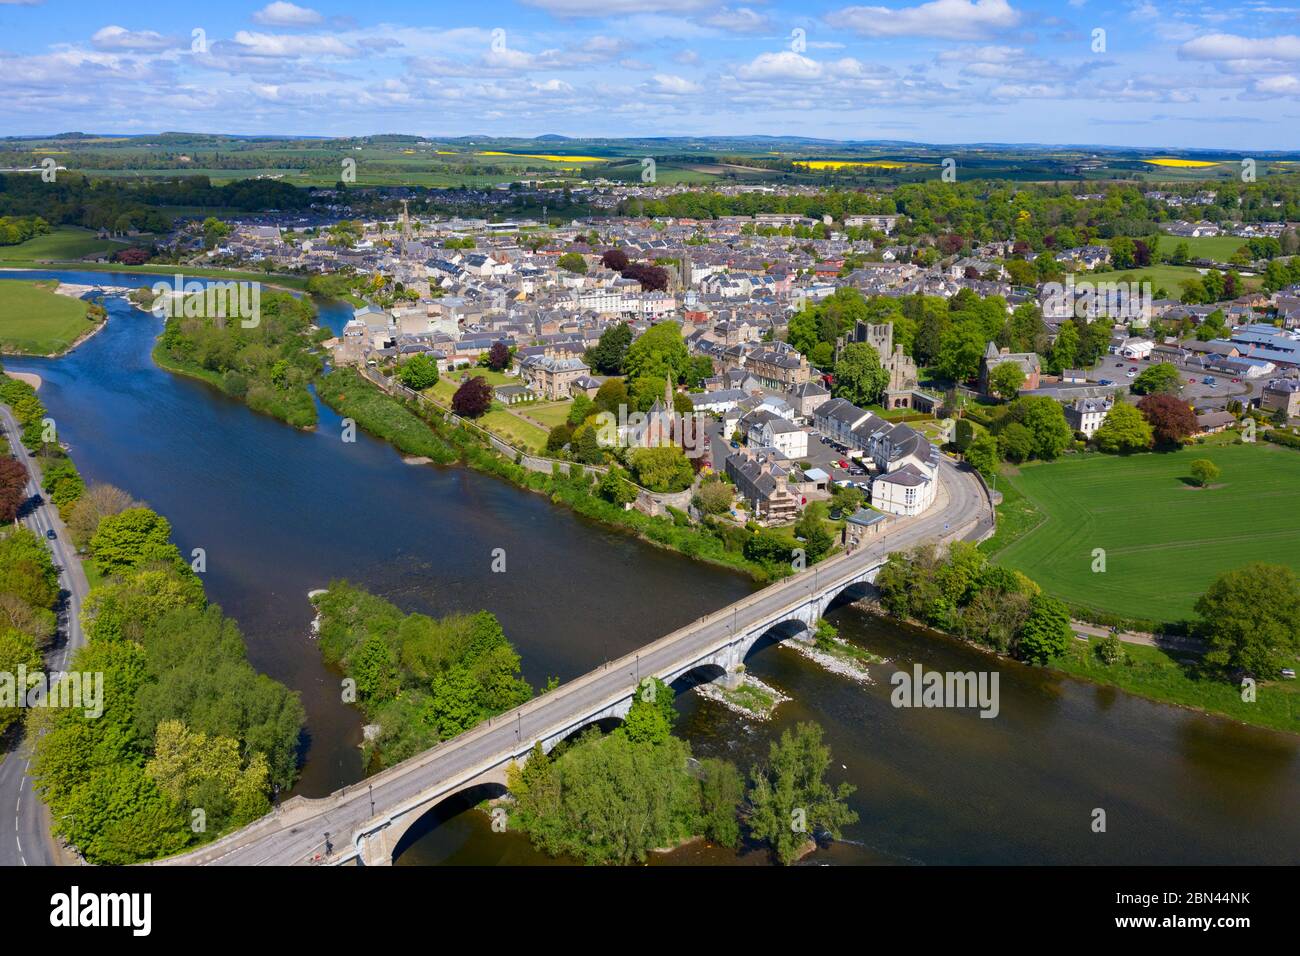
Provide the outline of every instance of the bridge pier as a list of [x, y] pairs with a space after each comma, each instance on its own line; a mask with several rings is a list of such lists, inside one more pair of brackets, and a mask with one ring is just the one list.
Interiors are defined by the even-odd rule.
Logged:
[[396, 833], [398, 828], [390, 823], [378, 829], [361, 835], [359, 839], [359, 856], [363, 866], [393, 866], [396, 845], [401, 833]]

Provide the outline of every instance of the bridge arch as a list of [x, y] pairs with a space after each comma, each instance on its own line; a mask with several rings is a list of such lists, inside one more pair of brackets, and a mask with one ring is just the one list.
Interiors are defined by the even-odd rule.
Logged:
[[[446, 796], [419, 812], [413, 812], [392, 825], [399, 827], [407, 824], [393, 846], [390, 862], [394, 862], [415, 843], [486, 800], [495, 800], [506, 795], [508, 791], [502, 780], [487, 780], [474, 783]], [[456, 840], [461, 835], [452, 833], [451, 839]], [[449, 845], [448, 850], [455, 849]]]
[[726, 675], [727, 669], [720, 664], [713, 661], [703, 661], [689, 668], [668, 683], [675, 696], [679, 696], [690, 691], [703, 684], [711, 683]]
[[755, 636], [741, 650], [736, 663], [742, 663], [756, 653], [790, 639], [809, 639], [811, 635], [810, 624], [799, 618], [788, 618], [770, 626]]

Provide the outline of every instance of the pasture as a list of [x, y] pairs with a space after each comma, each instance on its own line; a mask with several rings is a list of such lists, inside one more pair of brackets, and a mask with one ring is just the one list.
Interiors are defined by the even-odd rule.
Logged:
[[[1134, 618], [1171, 622], [1194, 617], [1193, 603], [1219, 574], [1256, 561], [1288, 565], [1300, 572], [1300, 509], [1296, 509], [1296, 489], [1300, 487], [1300, 452], [1262, 442], [1242, 445], [1194, 445], [1176, 452], [1127, 456], [1079, 455], [1048, 463], [1030, 463], [999, 478], [999, 486], [1008, 482], [1033, 510], [1026, 521], [1032, 528], [992, 555], [996, 563], [1022, 571], [1053, 595], [1075, 605]], [[1186, 484], [1192, 460], [1207, 458], [1220, 467], [1223, 475], [1207, 489], [1195, 489]], [[1097, 549], [1104, 551], [1105, 572], [1093, 572]]]

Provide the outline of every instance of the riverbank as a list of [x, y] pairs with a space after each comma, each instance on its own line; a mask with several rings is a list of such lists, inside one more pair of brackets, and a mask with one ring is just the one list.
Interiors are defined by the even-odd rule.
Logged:
[[568, 471], [548, 474], [531, 470], [497, 452], [472, 430], [451, 425], [425, 406], [402, 402], [350, 370], [336, 369], [317, 382], [317, 392], [322, 401], [339, 414], [353, 419], [361, 428], [393, 445], [405, 455], [426, 457], [441, 465], [458, 463], [505, 480], [523, 489], [546, 495], [556, 504], [563, 504], [579, 514], [650, 543], [700, 561], [746, 574], [762, 584], [783, 576], [784, 566], [777, 568], [747, 559], [740, 550], [749, 534], [741, 529], [725, 540], [722, 531], [708, 531], [693, 525], [684, 527], [667, 517], [652, 517], [635, 509], [628, 509], [595, 495], [595, 473], [574, 462]]
[[23, 272], [60, 270], [167, 276], [171, 277], [178, 273], [191, 278], [210, 278], [240, 281], [256, 281], [267, 287], [293, 292], [306, 292], [310, 276], [298, 276], [274, 273], [265, 273], [166, 263], [154, 263], [137, 266], [118, 263], [108, 263], [69, 261], [43, 261], [9, 260], [0, 258], [0, 272]]
[[[1052, 658], [1042, 669], [1097, 685], [1113, 687], [1146, 700], [1262, 728], [1300, 736], [1300, 683], [1282, 680], [1260, 683], [1255, 701], [1245, 702], [1238, 686], [1204, 675], [1198, 657], [1187, 651], [1171, 651], [1140, 644], [1124, 644], [1122, 657], [1108, 664], [1098, 651], [1103, 638], [1089, 638], [1086, 642], [1075, 639], [1063, 654]], [[890, 614], [875, 601], [862, 600], [854, 605], [885, 620], [899, 621], [927, 633], [953, 639], [977, 651], [1003, 661], [1018, 663], [1014, 659], [976, 642], [933, 628], [921, 621], [901, 619]]]

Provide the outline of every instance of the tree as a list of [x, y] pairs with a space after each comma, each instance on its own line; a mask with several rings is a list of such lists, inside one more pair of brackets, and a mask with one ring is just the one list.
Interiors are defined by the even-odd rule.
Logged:
[[989, 391], [995, 396], [1004, 400], [1014, 399], [1025, 382], [1025, 375], [1021, 367], [1016, 362], [1003, 362], [995, 367], [989, 375]]
[[976, 322], [966, 322], [946, 330], [940, 339], [936, 364], [937, 369], [942, 376], [956, 382], [972, 379], [979, 372], [981, 359], [987, 343], [984, 332]]
[[21, 506], [27, 498], [26, 489], [28, 474], [24, 464], [12, 458], [4, 457], [0, 459], [0, 522], [7, 524], [14, 521]]
[[672, 492], [682, 490], [690, 486], [694, 476], [693, 471], [681, 448], [674, 444], [655, 447], [633, 449], [628, 456], [628, 465], [638, 484], [654, 492]]
[[1182, 383], [1180, 375], [1176, 367], [1168, 362], [1150, 366], [1139, 373], [1132, 383], [1131, 389], [1134, 394], [1147, 395], [1165, 393], [1172, 395], [1178, 392]]
[[1136, 407], [1117, 400], [1092, 438], [1100, 450], [1107, 453], [1122, 454], [1149, 448], [1153, 440], [1153, 429], [1141, 412]]
[[626, 476], [621, 474], [616, 469], [612, 468], [603, 475], [597, 487], [597, 492], [601, 498], [619, 505], [625, 505], [635, 501], [638, 495], [638, 488]]
[[674, 693], [668, 685], [658, 678], [649, 678], [635, 689], [632, 705], [624, 719], [622, 730], [633, 743], [661, 744], [672, 738], [672, 728], [676, 718], [676, 712], [673, 705]]
[[491, 370], [499, 372], [504, 370], [510, 365], [511, 359], [509, 348], [503, 341], [496, 341], [490, 348], [487, 354], [488, 366]]
[[1061, 601], [1040, 593], [1031, 597], [1029, 617], [1021, 627], [1018, 637], [1017, 657], [1029, 663], [1045, 664], [1066, 650], [1072, 637], [1069, 610]]
[[872, 344], [864, 343], [850, 343], [843, 350], [834, 370], [834, 394], [860, 406], [879, 403], [889, 380], [888, 371], [882, 367], [878, 352]]
[[[42, 665], [42, 658], [34, 637], [0, 622], [0, 674], [7, 675], [12, 681], [20, 666], [31, 672], [40, 672]], [[24, 711], [15, 698], [13, 707], [0, 705], [0, 735], [4, 734], [10, 726], [22, 718]], [[14, 690], [15, 695], [25, 693], [27, 689], [18, 687], [15, 683]]]
[[632, 329], [627, 323], [618, 322], [607, 326], [601, 335], [598, 343], [587, 352], [587, 361], [595, 372], [605, 375], [616, 375], [622, 373], [625, 358], [632, 341]]
[[1032, 456], [1034, 448], [1034, 437], [1032, 432], [1023, 424], [1019, 422], [1010, 422], [997, 436], [997, 447], [1001, 457], [1008, 461], [1018, 464]]
[[1022, 423], [1033, 436], [1033, 456], [1043, 460], [1054, 460], [1068, 447], [1073, 439], [1073, 434], [1066, 422], [1061, 404], [1053, 398], [1042, 396], [1018, 397], [1010, 406], [1011, 419]]
[[475, 419], [487, 412], [492, 402], [493, 390], [487, 381], [481, 376], [475, 376], [462, 383], [452, 397], [452, 409], [458, 415]]
[[397, 373], [398, 379], [406, 386], [416, 391], [422, 391], [433, 386], [439, 379], [439, 374], [437, 361], [429, 355], [422, 353], [417, 353], [400, 366]]
[[628, 404], [628, 394], [626, 384], [620, 379], [609, 379], [600, 386], [593, 401], [595, 411], [618, 416], [620, 408]]
[[847, 806], [847, 799], [856, 789], [845, 782], [834, 788], [825, 779], [831, 760], [830, 750], [822, 742], [822, 729], [814, 723], [798, 723], [793, 733], [789, 729], [783, 732], [779, 742], [771, 742], [767, 765], [753, 768], [748, 796], [750, 807], [747, 820], [752, 837], [769, 843], [777, 860], [786, 865], [795, 862], [808, 842], [820, 831], [838, 839], [843, 827], [857, 821], [859, 815]]
[[1067, 321], [1060, 326], [1055, 340], [1052, 345], [1049, 365], [1052, 371], [1059, 373], [1074, 367], [1078, 360], [1078, 354], [1080, 343], [1079, 331], [1073, 322]]
[[817, 562], [834, 546], [834, 540], [825, 528], [824, 523], [828, 510], [825, 502], [810, 502], [795, 525], [795, 533], [803, 539], [803, 547], [810, 562]]
[[585, 258], [579, 252], [569, 252], [560, 256], [557, 262], [558, 267], [572, 274], [585, 275], [587, 271], [587, 266]]
[[1275, 677], [1279, 668], [1288, 664], [1300, 648], [1300, 584], [1290, 567], [1253, 562], [1246, 567], [1221, 574], [1196, 603], [1195, 610], [1200, 619], [1199, 630], [1206, 638], [1210, 648], [1204, 657], [1207, 664], [1226, 669], [1238, 669], [1264, 677]]
[[103, 518], [89, 544], [89, 550], [99, 571], [106, 575], [122, 573], [148, 562], [160, 560], [179, 561], [179, 555], [170, 541], [170, 524], [166, 519], [146, 507], [136, 507]]
[[674, 384], [681, 379], [689, 364], [689, 353], [681, 335], [680, 326], [673, 322], [663, 322], [650, 327], [627, 350], [624, 366], [629, 380], [647, 377], [665, 379]]
[[630, 260], [622, 250], [616, 248], [605, 251], [602, 256], [601, 261], [604, 267], [621, 273], [630, 264]]
[[1198, 427], [1195, 414], [1190, 405], [1174, 395], [1163, 393], [1146, 395], [1138, 404], [1137, 408], [1151, 426], [1155, 443], [1159, 445], [1180, 445], [1182, 441], [1195, 432]]
[[996, 473], [999, 460], [999, 453], [997, 439], [986, 431], [974, 439], [965, 454], [965, 460], [987, 480], [992, 479]]
[[1220, 476], [1220, 469], [1215, 463], [1207, 459], [1196, 459], [1190, 464], [1191, 475], [1198, 486], [1205, 487]]
[[708, 481], [701, 485], [696, 496], [697, 507], [705, 514], [721, 514], [729, 510], [733, 501], [734, 493], [733, 487], [722, 481]]

